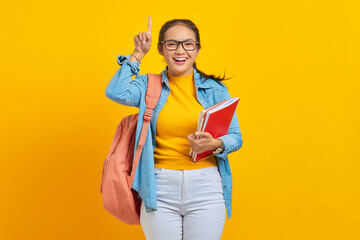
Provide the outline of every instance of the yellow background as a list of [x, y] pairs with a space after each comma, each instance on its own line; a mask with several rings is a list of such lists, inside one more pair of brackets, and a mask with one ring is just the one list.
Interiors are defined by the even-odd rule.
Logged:
[[175, 18], [189, 18], [199, 26], [203, 48], [197, 60], [198, 67], [205, 72], [220, 75], [226, 70], [226, 75], [235, 77], [227, 82], [231, 95], [241, 98], [237, 111], [244, 142], [241, 150], [229, 156], [234, 180], [233, 197], [233, 217], [226, 222], [223, 239], [262, 240], [360, 240], [359, 182], [360, 91], [360, 6], [358, 0], [308, 0], [189, 1], [19, 1], [3, 3], [0, 11], [1, 29], [1, 106], [0, 239], [144, 239], [141, 226], [128, 226], [115, 219], [103, 208], [100, 187], [102, 165], [110, 146], [117, 125], [124, 115], [137, 112], [135, 108], [124, 107], [106, 98], [104, 90], [118, 68], [116, 57], [121, 54], [130, 54], [134, 49], [133, 36], [147, 29], [148, 15], [153, 16], [153, 47], [142, 63], [141, 74], [149, 72], [160, 73], [165, 67], [165, 62], [155, 49], [160, 28], [166, 21]]

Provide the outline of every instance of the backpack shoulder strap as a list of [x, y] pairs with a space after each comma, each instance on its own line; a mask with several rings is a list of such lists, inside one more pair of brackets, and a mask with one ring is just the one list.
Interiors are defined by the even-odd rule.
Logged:
[[155, 107], [157, 103], [160, 96], [162, 85], [162, 78], [161, 74], [154, 74], [148, 73], [148, 85], [146, 95], [146, 108], [153, 109], [151, 110], [155, 109]]
[[152, 114], [160, 97], [162, 86], [162, 75], [160, 74], [154, 74], [148, 73], [148, 85], [146, 95], [146, 110], [144, 116], [143, 124], [136, 151], [133, 163], [131, 174], [131, 181], [133, 181], [141, 154], [143, 146], [144, 146], [148, 129], [149, 124], [152, 116]]

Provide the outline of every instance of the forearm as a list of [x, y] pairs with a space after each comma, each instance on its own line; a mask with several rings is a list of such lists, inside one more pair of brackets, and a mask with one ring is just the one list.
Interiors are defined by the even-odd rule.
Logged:
[[[139, 63], [129, 62], [130, 56], [120, 55], [118, 57], [118, 63], [122, 68], [118, 69], [114, 76], [109, 83], [105, 91], [105, 95], [110, 99], [116, 102], [124, 105], [133, 106], [138, 106], [139, 104], [140, 97], [142, 93], [143, 89], [147, 89], [145, 88], [143, 79], [139, 75]], [[135, 79], [131, 81], [131, 79], [134, 75], [138, 75]]]

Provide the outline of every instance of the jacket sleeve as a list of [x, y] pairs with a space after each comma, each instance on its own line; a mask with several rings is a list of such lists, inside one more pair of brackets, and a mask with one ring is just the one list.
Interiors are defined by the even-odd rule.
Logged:
[[[243, 141], [242, 140], [242, 136], [236, 112], [235, 113], [229, 128], [228, 134], [221, 137], [217, 138], [222, 140], [224, 144], [224, 151], [221, 153], [216, 154], [216, 158], [217, 157], [225, 159], [227, 154], [231, 153], [240, 149], [242, 145]], [[226, 88], [224, 91], [224, 99], [230, 99], [231, 97], [225, 85], [224, 87]]]
[[[122, 105], [139, 107], [140, 103], [141, 96], [144, 96], [147, 86], [147, 80], [146, 75], [139, 75], [140, 70], [139, 65], [140, 67], [140, 62], [129, 62], [130, 55], [119, 55], [117, 58], [117, 62], [121, 67], [115, 74], [107, 86], [105, 93], [106, 97]], [[131, 79], [135, 74], [136, 76], [132, 81]]]

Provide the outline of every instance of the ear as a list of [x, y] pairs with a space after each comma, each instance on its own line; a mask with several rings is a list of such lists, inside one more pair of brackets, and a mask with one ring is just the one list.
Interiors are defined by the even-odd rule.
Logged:
[[197, 50], [197, 55], [195, 56], [198, 56], [200, 52], [200, 49]]
[[[163, 49], [161, 48], [163, 45], [158, 46], [158, 51], [161, 56], [164, 56]], [[160, 47], [160, 46], [162, 46]]]

